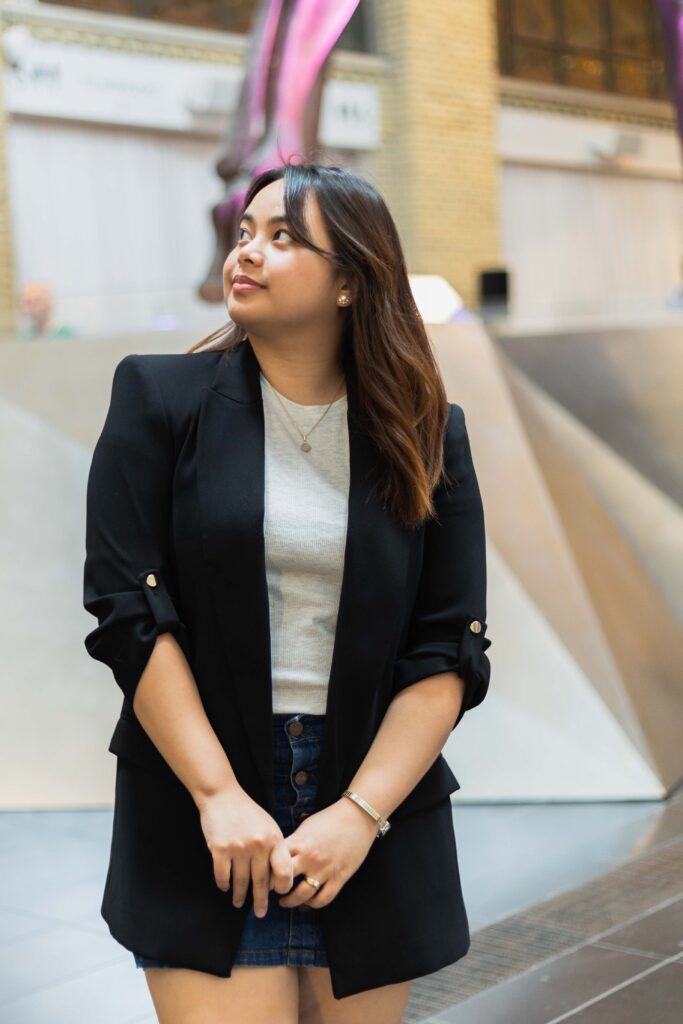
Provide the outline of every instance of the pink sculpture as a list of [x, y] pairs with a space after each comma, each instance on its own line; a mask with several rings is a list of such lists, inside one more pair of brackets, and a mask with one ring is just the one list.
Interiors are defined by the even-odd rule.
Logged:
[[657, 0], [657, 5], [662, 31], [665, 59], [674, 102], [677, 109], [679, 136], [683, 144], [683, 0]]
[[223, 301], [222, 268], [228, 253], [236, 243], [238, 222], [250, 180], [263, 171], [295, 159], [301, 162], [311, 159], [316, 146], [320, 106], [324, 77], [321, 72], [325, 61], [358, 5], [359, 0], [263, 0], [251, 36], [251, 45], [233, 129], [226, 143], [228, 150], [217, 162], [216, 171], [226, 183], [225, 197], [211, 209], [216, 238], [216, 249], [208, 275], [197, 291], [201, 297], [212, 302]]

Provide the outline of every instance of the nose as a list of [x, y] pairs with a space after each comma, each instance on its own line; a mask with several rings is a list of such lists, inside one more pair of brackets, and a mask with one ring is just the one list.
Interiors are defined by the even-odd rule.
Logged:
[[246, 245], [241, 245], [238, 251], [238, 256], [237, 258], [238, 266], [245, 260], [258, 263], [262, 260], [262, 256], [255, 244], [256, 239], [250, 239]]

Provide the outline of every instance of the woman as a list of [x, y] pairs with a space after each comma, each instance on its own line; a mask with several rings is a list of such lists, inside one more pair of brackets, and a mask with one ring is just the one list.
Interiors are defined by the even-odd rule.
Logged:
[[397, 231], [383, 200], [371, 185], [343, 168], [291, 163], [258, 176], [248, 191], [237, 243], [223, 266], [229, 326], [178, 355], [129, 355], [116, 367], [109, 410], [94, 453], [88, 485], [84, 605], [100, 623], [84, 640], [90, 654], [110, 667], [125, 699], [109, 749], [117, 755], [115, 814], [102, 913], [114, 938], [131, 951], [145, 974], [161, 1024], [184, 1022], [400, 1022], [412, 980], [465, 956], [471, 941], [460, 887], [450, 796], [459, 785], [440, 751], [465, 712], [485, 699], [489, 680], [484, 519], [462, 408], [449, 402], [412, 296]]

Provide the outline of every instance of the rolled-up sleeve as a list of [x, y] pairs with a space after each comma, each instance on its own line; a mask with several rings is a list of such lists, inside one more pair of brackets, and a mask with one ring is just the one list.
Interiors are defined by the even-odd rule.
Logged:
[[456, 728], [466, 711], [483, 702], [488, 690], [491, 667], [486, 652], [492, 641], [486, 637], [486, 599], [487, 577], [484, 509], [475, 471], [463, 409], [450, 402], [445, 436], [444, 459], [448, 474], [458, 482], [441, 481], [433, 496], [438, 520], [430, 519], [425, 526], [423, 558], [419, 582], [404, 649], [394, 664], [393, 694], [431, 675], [453, 671], [465, 681], [465, 690], [461, 707], [452, 729]]
[[159, 385], [145, 356], [129, 355], [120, 361], [114, 372], [109, 409], [92, 457], [87, 486], [86, 511], [86, 554], [84, 568], [84, 608], [98, 619], [98, 626], [84, 638], [87, 654], [109, 666], [124, 695], [132, 699], [158, 635], [171, 631], [184, 646], [187, 629], [179, 617], [174, 597], [169, 554], [171, 490], [174, 461], [173, 437], [168, 424]]

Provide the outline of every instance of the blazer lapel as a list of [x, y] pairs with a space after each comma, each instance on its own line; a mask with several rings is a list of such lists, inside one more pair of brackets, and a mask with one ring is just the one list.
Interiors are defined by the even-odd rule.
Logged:
[[[263, 525], [265, 503], [264, 486], [265, 433], [258, 360], [248, 339], [220, 358], [212, 386], [203, 389], [197, 435], [197, 463], [203, 551], [225, 653], [233, 675], [245, 729], [269, 805], [273, 805], [272, 690], [270, 626]], [[352, 373], [347, 372], [350, 472], [346, 545], [318, 781], [318, 801], [322, 807], [339, 797], [355, 728], [371, 715], [403, 618], [409, 557], [416, 534], [397, 525], [370, 493], [371, 474], [377, 463], [373, 440], [354, 426], [355, 384]]]

